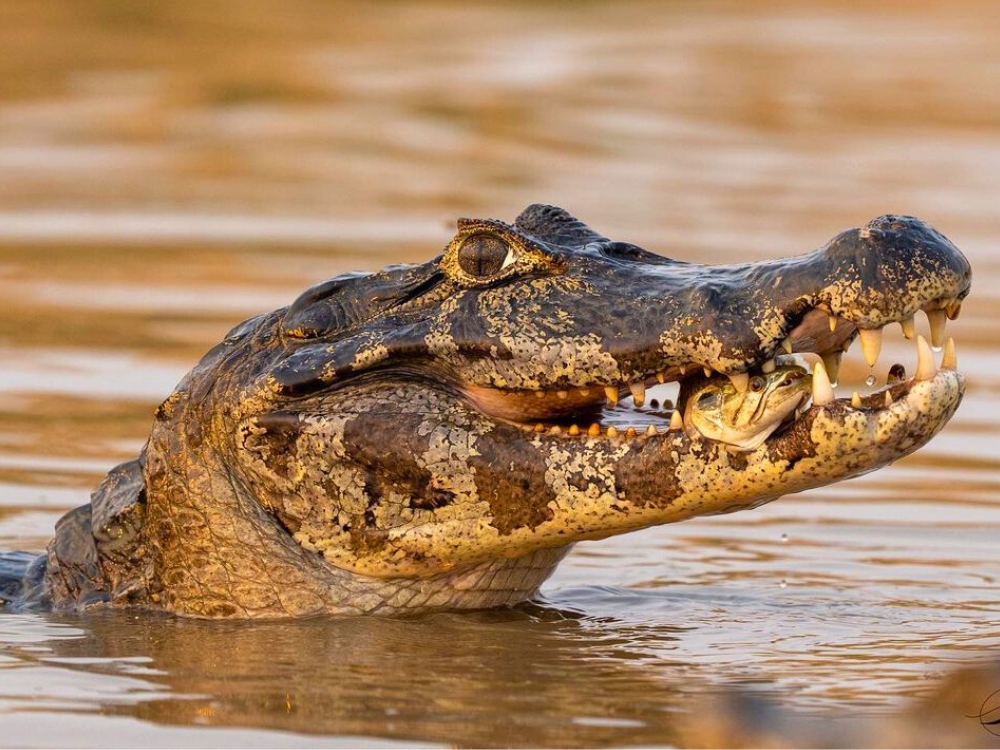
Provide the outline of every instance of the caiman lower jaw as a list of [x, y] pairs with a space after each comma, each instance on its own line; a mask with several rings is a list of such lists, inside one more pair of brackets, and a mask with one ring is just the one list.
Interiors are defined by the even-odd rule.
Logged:
[[[600, 385], [553, 391], [509, 391], [464, 384], [461, 389], [478, 410], [490, 418], [514, 424], [526, 431], [566, 438], [643, 440], [668, 433], [684, 431], [684, 404], [646, 397], [646, 383], [631, 386], [622, 398], [620, 388]], [[953, 339], [946, 340], [939, 370], [935, 364], [931, 347], [922, 336], [917, 336], [917, 367], [913, 377], [907, 380], [902, 365], [893, 366], [886, 386], [863, 396], [856, 390], [850, 398], [835, 399], [832, 381], [836, 383], [836, 372], [830, 377], [824, 355], [813, 367], [812, 399], [794, 412], [794, 419], [786, 420], [767, 442], [792, 429], [798, 419], [825, 407], [870, 412], [888, 409], [901, 400], [919, 383], [944, 378], [961, 378], [957, 373], [957, 357]], [[865, 359], [873, 363], [877, 355], [864, 348]], [[871, 346], [871, 339], [862, 337], [863, 347]], [[659, 380], [655, 376], [647, 381], [652, 386]], [[839, 356], [835, 364], [839, 370]]]

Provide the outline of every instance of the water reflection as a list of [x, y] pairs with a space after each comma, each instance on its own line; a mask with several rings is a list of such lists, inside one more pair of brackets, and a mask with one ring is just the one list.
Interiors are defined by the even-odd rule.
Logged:
[[[72, 684], [75, 669], [90, 675], [91, 692], [71, 690], [42, 707], [132, 716], [159, 723], [272, 728], [295, 732], [411, 739], [469, 746], [676, 744], [675, 711], [696, 686], [682, 665], [649, 667], [649, 657], [632, 649], [627, 634], [551, 610], [536, 609], [466, 616], [442, 615], [416, 620], [354, 619], [264, 623], [209, 623], [148, 616], [98, 615], [83, 622], [23, 623], [35, 629], [37, 638], [22, 646], [9, 632], [0, 635], [8, 643], [7, 658], [16, 661], [16, 673], [8, 670], [0, 700], [6, 706], [34, 700], [35, 691], [59, 670], [58, 684]], [[670, 628], [663, 628], [660, 637], [670, 638]]]
[[63, 726], [72, 727], [96, 712], [110, 720], [130, 717], [159, 726], [231, 727], [258, 730], [257, 740], [275, 736], [297, 745], [304, 735], [369, 738], [465, 747], [676, 745], [910, 744], [932, 738], [966, 746], [997, 746], [997, 740], [968, 718], [987, 695], [982, 691], [1000, 678], [1000, 665], [968, 669], [950, 674], [939, 692], [897, 719], [865, 717], [850, 707], [817, 723], [773, 700], [767, 684], [751, 674], [723, 685], [705, 680], [704, 664], [656, 657], [642, 647], [683, 639], [683, 630], [659, 625], [643, 635], [611, 618], [584, 617], [554, 608], [526, 607], [517, 610], [399, 620], [361, 618], [262, 623], [221, 623], [108, 613], [68, 621], [21, 615], [0, 620], [0, 637], [6, 645], [0, 657], [0, 711], [60, 712]]

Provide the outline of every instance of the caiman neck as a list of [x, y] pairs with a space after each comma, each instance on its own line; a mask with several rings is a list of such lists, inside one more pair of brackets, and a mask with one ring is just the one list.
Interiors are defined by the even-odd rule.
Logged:
[[478, 609], [512, 604], [531, 597], [569, 550], [569, 546], [529, 551], [515, 559], [504, 556], [463, 564], [422, 577], [384, 577], [360, 575], [333, 566], [320, 555], [299, 545], [260, 499], [225, 470], [228, 458], [216, 446], [184, 435], [170, 419], [154, 426], [147, 450], [145, 476], [148, 498], [143, 532], [150, 545], [151, 581], [148, 600], [155, 606], [177, 613], [205, 617], [273, 617], [293, 615], [383, 613], [438, 609]]

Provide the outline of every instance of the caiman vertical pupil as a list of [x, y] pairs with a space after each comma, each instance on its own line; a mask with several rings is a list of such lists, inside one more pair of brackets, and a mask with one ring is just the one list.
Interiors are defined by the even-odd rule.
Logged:
[[479, 278], [487, 278], [496, 274], [503, 269], [505, 262], [510, 251], [508, 244], [499, 238], [491, 235], [478, 234], [470, 237], [461, 245], [458, 254], [458, 262], [462, 270], [471, 276]]

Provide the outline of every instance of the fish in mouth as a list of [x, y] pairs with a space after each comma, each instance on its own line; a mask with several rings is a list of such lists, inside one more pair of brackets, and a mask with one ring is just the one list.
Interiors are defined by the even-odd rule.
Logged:
[[[425, 263], [337, 277], [306, 291], [291, 306], [245, 321], [211, 350], [160, 406], [142, 455], [112, 471], [85, 506], [64, 516], [43, 558], [0, 557], [0, 599], [73, 611], [97, 605], [143, 607], [202, 617], [269, 617], [326, 613], [397, 613], [507, 605], [530, 598], [574, 543], [701, 515], [752, 508], [780, 496], [870, 472], [918, 449], [944, 426], [960, 404], [965, 385], [945, 323], [957, 317], [971, 284], [971, 268], [959, 250], [932, 227], [912, 217], [886, 216], [842, 233], [818, 250], [794, 258], [721, 266], [689, 264], [602, 236], [560, 208], [533, 204], [511, 224], [493, 220], [459, 220], [458, 232], [441, 255]], [[908, 339], [915, 336], [914, 315], [923, 310], [929, 321], [931, 344], [918, 337], [914, 376], [898, 371], [876, 392], [837, 400], [833, 391], [842, 355], [856, 339], [868, 364], [878, 361], [883, 326], [899, 323]], [[939, 369], [931, 346], [945, 349]], [[656, 389], [677, 383], [669, 398]]]

